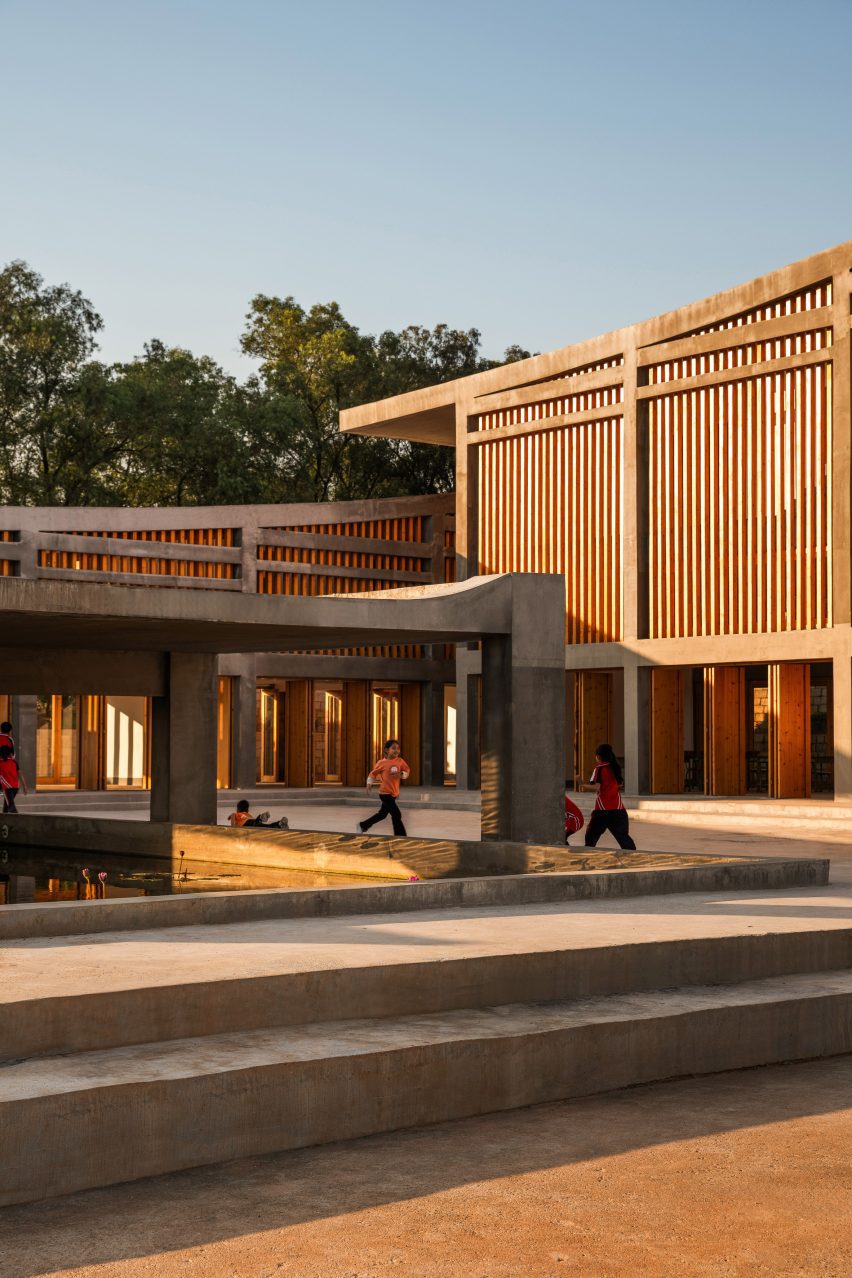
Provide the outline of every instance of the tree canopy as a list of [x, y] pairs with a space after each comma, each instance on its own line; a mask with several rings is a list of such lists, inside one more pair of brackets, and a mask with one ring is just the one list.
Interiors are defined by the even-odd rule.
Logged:
[[[104, 323], [90, 301], [67, 285], [49, 285], [25, 263], [16, 260], [0, 271], [0, 500], [9, 505], [185, 505], [332, 500], [448, 492], [453, 486], [453, 450], [420, 444], [340, 435], [337, 422], [342, 409], [496, 366], [480, 354], [480, 331], [412, 325], [398, 332], [365, 335], [347, 320], [335, 301], [303, 308], [295, 299], [258, 295], [251, 302], [241, 340], [241, 350], [259, 360], [259, 370], [240, 382], [209, 357], [152, 339], [131, 362], [107, 365], [96, 359], [97, 337]], [[530, 352], [511, 346], [505, 360], [525, 358]]]

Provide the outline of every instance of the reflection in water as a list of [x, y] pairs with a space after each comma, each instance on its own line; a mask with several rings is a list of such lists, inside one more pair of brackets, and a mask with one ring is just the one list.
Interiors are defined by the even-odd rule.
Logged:
[[136, 858], [111, 854], [80, 854], [49, 849], [4, 849], [0, 858], [0, 905], [109, 899], [205, 892], [272, 888], [349, 886], [384, 880], [313, 872], [224, 865], [199, 861], [146, 858]]

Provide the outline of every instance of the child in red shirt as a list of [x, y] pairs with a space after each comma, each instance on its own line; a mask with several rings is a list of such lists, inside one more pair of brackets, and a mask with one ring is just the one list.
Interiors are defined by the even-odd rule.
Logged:
[[13, 749], [9, 744], [0, 745], [0, 787], [3, 797], [3, 813], [17, 814], [15, 799], [20, 788], [27, 794], [26, 783], [18, 768], [13, 755]]
[[595, 807], [590, 817], [586, 833], [585, 846], [594, 848], [603, 832], [608, 829], [613, 835], [621, 848], [635, 850], [636, 846], [629, 833], [629, 821], [621, 796], [623, 777], [620, 766], [610, 744], [601, 744], [596, 751], [596, 765], [589, 782], [596, 786], [598, 792]]
[[400, 791], [400, 782], [406, 780], [410, 774], [410, 767], [401, 757], [401, 748], [398, 740], [390, 739], [385, 743], [383, 756], [368, 775], [367, 784], [368, 793], [373, 784], [378, 783], [381, 807], [373, 816], [362, 822], [356, 824], [356, 833], [364, 833], [375, 824], [391, 816], [394, 836], [406, 837], [406, 830], [396, 801]]

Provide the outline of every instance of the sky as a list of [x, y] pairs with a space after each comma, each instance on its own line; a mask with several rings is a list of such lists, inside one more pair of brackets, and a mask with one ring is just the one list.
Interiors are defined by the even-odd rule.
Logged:
[[50, 283], [67, 282], [89, 297], [105, 320], [100, 358], [129, 361], [152, 337], [211, 356], [241, 378], [253, 368], [238, 346], [246, 312], [254, 294], [293, 295], [304, 307], [333, 299], [363, 332], [440, 323], [481, 329], [484, 353], [496, 358], [513, 342], [541, 352], [641, 320], [739, 283], [852, 237], [852, 0], [581, 3], [570, 0], [345, 0], [0, 0], [0, 264], [23, 258]]

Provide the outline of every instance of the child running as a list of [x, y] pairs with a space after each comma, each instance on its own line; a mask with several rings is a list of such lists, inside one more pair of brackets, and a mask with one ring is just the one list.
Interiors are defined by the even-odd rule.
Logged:
[[368, 793], [373, 784], [379, 783], [379, 797], [381, 805], [379, 811], [365, 821], [356, 823], [356, 833], [364, 833], [375, 824], [391, 816], [394, 836], [405, 837], [406, 831], [397, 802], [400, 790], [400, 782], [407, 780], [410, 774], [409, 765], [402, 759], [400, 741], [391, 738], [384, 745], [383, 756], [368, 775], [367, 782]]
[[589, 783], [595, 785], [598, 791], [595, 807], [589, 819], [585, 839], [585, 846], [594, 848], [603, 832], [609, 829], [621, 848], [635, 850], [636, 846], [629, 833], [629, 820], [621, 796], [623, 781], [622, 771], [610, 744], [600, 744], [596, 751], [596, 764]]
[[8, 744], [0, 745], [0, 787], [3, 797], [3, 813], [18, 813], [14, 802], [20, 788], [26, 795], [27, 787], [23, 776], [20, 772], [14, 757], [13, 747]]

